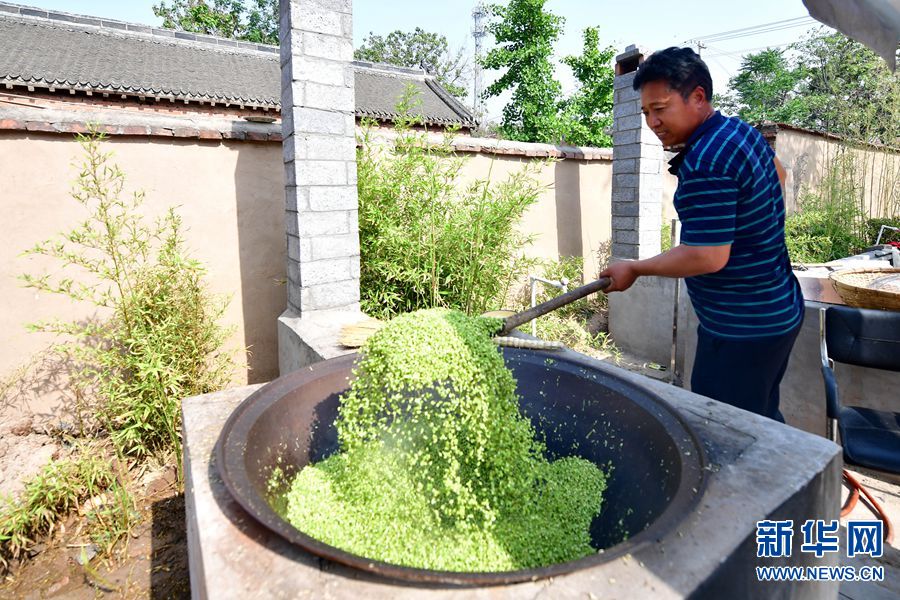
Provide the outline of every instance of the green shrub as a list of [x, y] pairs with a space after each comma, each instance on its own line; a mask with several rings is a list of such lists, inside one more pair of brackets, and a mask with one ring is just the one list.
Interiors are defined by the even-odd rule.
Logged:
[[360, 279], [362, 309], [369, 315], [386, 319], [402, 313], [428, 307], [448, 307], [475, 314], [500, 306], [512, 284], [524, 275], [529, 262], [520, 250], [530, 239], [518, 233], [514, 227], [527, 209], [535, 203], [542, 188], [534, 177], [541, 164], [533, 162], [501, 183], [493, 183], [489, 177], [463, 187], [459, 178], [465, 160], [453, 154], [451, 133], [438, 145], [427, 143], [425, 132], [411, 128], [419, 122], [408, 114], [415, 101], [409, 90], [397, 110], [405, 116], [395, 122], [393, 144], [377, 143], [373, 138], [371, 123], [365, 123], [357, 156], [361, 258]]
[[[865, 238], [868, 244], [874, 244], [878, 238], [879, 232], [883, 225], [900, 228], [900, 215], [887, 218], [871, 218], [866, 221], [865, 230]], [[881, 243], [884, 244], [890, 242], [900, 242], [900, 231], [885, 229], [881, 236]]]
[[865, 246], [865, 241], [856, 232], [857, 226], [855, 222], [858, 216], [853, 214], [852, 206], [811, 203], [802, 206], [799, 212], [787, 217], [785, 221], [785, 235], [788, 251], [793, 263], [822, 263], [850, 256]]
[[99, 447], [78, 448], [71, 458], [51, 461], [36, 475], [26, 482], [25, 489], [17, 500], [0, 498], [0, 567], [7, 567], [9, 559], [16, 559], [31, 548], [37, 539], [52, 532], [61, 518], [78, 508], [84, 500], [96, 497], [105, 492], [112, 497], [110, 501], [89, 511], [90, 534], [106, 551], [128, 530], [134, 519], [133, 503], [108, 459]]
[[66, 339], [55, 348], [78, 368], [74, 383], [79, 396], [97, 398], [88, 409], [110, 436], [120, 454], [140, 459], [155, 454], [173, 453], [180, 469], [180, 399], [218, 389], [228, 382], [232, 367], [231, 356], [220, 351], [228, 332], [217, 325], [227, 303], [213, 298], [204, 286], [202, 265], [185, 256], [179, 218], [172, 209], [156, 224], [149, 227], [139, 215], [144, 195], [138, 193], [123, 198], [124, 174], [109, 162], [110, 154], [101, 152], [102, 135], [94, 134], [78, 137], [85, 154], [72, 195], [87, 211], [88, 217], [71, 231], [36, 245], [25, 254], [50, 256], [67, 269], [79, 269], [85, 277], [22, 275], [25, 285], [41, 291], [63, 295], [75, 301], [88, 303], [99, 309], [96, 319], [68, 322], [58, 320], [30, 325], [33, 330], [57, 333]]
[[672, 248], [671, 229], [671, 223], [664, 220], [661, 226], [660, 243], [661, 241], [661, 252], [666, 252]]

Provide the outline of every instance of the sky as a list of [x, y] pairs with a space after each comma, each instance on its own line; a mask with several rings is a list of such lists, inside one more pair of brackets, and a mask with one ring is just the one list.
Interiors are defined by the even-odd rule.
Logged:
[[[811, 20], [801, 0], [755, 0], [751, 2], [725, 2], [711, 0], [547, 0], [546, 9], [566, 20], [556, 48], [558, 57], [582, 52], [582, 30], [589, 26], [598, 26], [601, 46], [612, 45], [619, 54], [630, 44], [637, 44], [649, 50], [659, 49], [674, 45], [692, 45], [696, 50], [696, 39], [766, 24], [794, 20], [767, 27], [768, 31], [750, 30], [706, 40], [700, 53], [711, 70], [715, 93], [725, 91], [729, 77], [734, 76], [740, 68], [742, 54], [772, 46], [782, 46], [795, 41], [820, 24]], [[439, 2], [424, 2], [420, 0], [353, 0], [354, 20], [354, 42], [357, 47], [369, 33], [384, 35], [396, 29], [411, 31], [417, 27], [446, 36], [452, 49], [461, 48], [470, 56], [474, 53], [471, 12], [477, 0], [447, 0]], [[21, 3], [44, 8], [158, 26], [162, 21], [153, 14], [152, 7], [156, 0], [17, 0]], [[559, 64], [555, 74], [566, 94], [574, 88], [574, 80], [568, 67]], [[501, 97], [487, 101], [486, 110], [489, 121], [499, 117], [508, 97]], [[498, 75], [488, 70], [483, 77], [485, 87]], [[486, 50], [493, 44], [489, 34], [485, 39]]]

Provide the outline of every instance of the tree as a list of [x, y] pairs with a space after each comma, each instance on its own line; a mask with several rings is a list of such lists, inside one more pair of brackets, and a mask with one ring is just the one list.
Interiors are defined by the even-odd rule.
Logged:
[[729, 80], [729, 92], [717, 100], [724, 111], [734, 113], [751, 122], [767, 120], [833, 133], [855, 140], [893, 145], [900, 145], [900, 80], [889, 72], [883, 61], [871, 50], [839, 33], [827, 34], [821, 29], [813, 31], [804, 39], [789, 46], [787, 51], [772, 49], [744, 56], [739, 74]]
[[890, 73], [883, 60], [862, 44], [839, 33], [825, 34], [821, 28], [792, 46], [797, 56], [798, 63], [804, 65], [805, 75], [800, 89], [810, 106], [810, 112], [803, 126], [828, 131], [857, 140], [895, 145], [900, 144], [900, 83], [896, 75]]
[[755, 54], [749, 54], [743, 57], [739, 73], [729, 80], [729, 92], [720, 99], [721, 107], [727, 112], [736, 114], [744, 120], [753, 123], [772, 121], [793, 124], [805, 121], [809, 112], [808, 102], [796, 92], [804, 75], [803, 68], [792, 69], [783, 50], [769, 48]]
[[512, 90], [512, 99], [503, 109], [501, 132], [508, 139], [536, 142], [557, 142], [560, 137], [559, 107], [561, 87], [554, 77], [554, 68], [551, 60], [554, 42], [558, 39], [564, 20], [544, 9], [547, 0], [511, 0], [507, 6], [492, 5], [487, 10], [494, 19], [488, 26], [488, 30], [494, 35], [497, 45], [486, 54], [481, 62], [485, 68], [506, 71], [484, 91], [486, 97], [498, 96], [508, 90]]
[[248, 41], [258, 43], [275, 45], [279, 44], [279, 0], [172, 0], [171, 5], [163, 1], [153, 7], [154, 15], [163, 18], [163, 27], [185, 31]]
[[467, 93], [468, 63], [461, 48], [454, 52], [450, 51], [446, 37], [438, 34], [427, 32], [417, 27], [413, 32], [393, 31], [384, 37], [370, 32], [361, 45], [354, 53], [354, 59], [391, 64], [404, 67], [421, 68], [433, 75], [444, 88], [453, 95], [460, 98], [465, 97]]
[[567, 99], [561, 103], [561, 127], [563, 136], [566, 142], [576, 145], [603, 147], [612, 146], [612, 140], [607, 131], [612, 127], [613, 89], [614, 69], [610, 66], [616, 50], [609, 45], [606, 49], [600, 50], [598, 28], [590, 27], [583, 31], [584, 48], [581, 56], [568, 56], [562, 59], [564, 63], [571, 68], [579, 84], [578, 89]]

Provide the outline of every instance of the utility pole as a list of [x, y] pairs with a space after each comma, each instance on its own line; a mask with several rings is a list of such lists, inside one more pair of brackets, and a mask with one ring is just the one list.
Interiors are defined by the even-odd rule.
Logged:
[[482, 97], [482, 68], [480, 64], [480, 60], [482, 56], [483, 44], [483, 39], [486, 35], [485, 20], [487, 15], [487, 11], [482, 0], [478, 0], [477, 5], [472, 9], [473, 26], [472, 33], [475, 44], [475, 57], [474, 72], [473, 107], [476, 121], [480, 127], [483, 123], [484, 115], [484, 100]]
[[701, 56], [701, 50], [707, 48], [707, 46], [703, 44], [700, 40], [696, 40], [697, 50], [697, 54]]

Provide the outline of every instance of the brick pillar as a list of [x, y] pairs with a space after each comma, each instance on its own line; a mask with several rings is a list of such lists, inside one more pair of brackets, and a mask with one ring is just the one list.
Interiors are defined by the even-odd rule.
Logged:
[[278, 319], [279, 370], [282, 375], [310, 364], [350, 352], [337, 343], [342, 327], [359, 321], [359, 280], [360, 258], [355, 140], [355, 110], [352, 32], [352, 0], [280, 0], [281, 106], [285, 176], [285, 222], [287, 253], [287, 309]]
[[280, 37], [282, 86], [281, 105], [285, 177], [288, 309], [299, 317], [317, 310], [359, 308], [359, 255], [357, 182], [355, 155], [355, 113], [352, 28], [352, 0], [280, 0]]
[[632, 89], [636, 68], [647, 52], [632, 44], [624, 53], [616, 57], [616, 74], [614, 82], [613, 163], [612, 199], [612, 257], [619, 259], [641, 259], [651, 257], [661, 252], [660, 242], [662, 203], [662, 172], [664, 158], [662, 145], [646, 124], [641, 111], [640, 93]]

